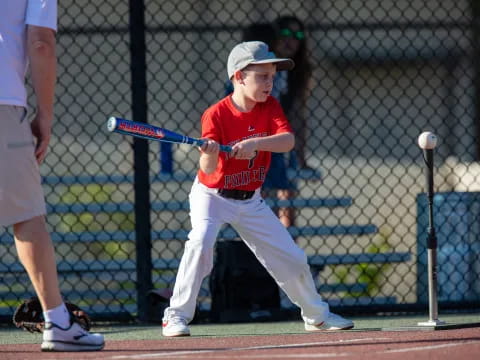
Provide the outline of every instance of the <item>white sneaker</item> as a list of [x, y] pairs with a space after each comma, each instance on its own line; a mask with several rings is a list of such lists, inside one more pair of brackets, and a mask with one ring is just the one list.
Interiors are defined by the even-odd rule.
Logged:
[[185, 319], [175, 316], [171, 316], [164, 320], [162, 326], [162, 335], [166, 337], [190, 336], [190, 330]]
[[82, 328], [78, 323], [74, 322], [67, 328], [63, 328], [53, 323], [47, 321], [43, 334], [43, 341], [41, 345], [42, 351], [69, 351], [73, 352], [84, 351], [92, 351], [101, 350], [104, 346], [104, 338], [102, 334], [90, 333]]
[[323, 322], [317, 325], [310, 325], [305, 322], [305, 331], [315, 331], [336, 330], [346, 330], [354, 328], [354, 323], [350, 320], [348, 320], [338, 315], [330, 312], [328, 318]]

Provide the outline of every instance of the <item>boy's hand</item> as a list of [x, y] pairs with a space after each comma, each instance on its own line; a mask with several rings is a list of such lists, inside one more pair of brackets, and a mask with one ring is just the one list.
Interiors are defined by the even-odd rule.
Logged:
[[232, 151], [231, 155], [237, 159], [244, 159], [249, 160], [255, 157], [257, 152], [257, 147], [256, 140], [254, 139], [248, 139], [240, 142], [236, 144], [232, 147]]
[[218, 154], [220, 148], [219, 143], [216, 142], [216, 141], [206, 138], [202, 138], [203, 141], [204, 139], [204, 143], [200, 148], [201, 152], [209, 155], [216, 154]]

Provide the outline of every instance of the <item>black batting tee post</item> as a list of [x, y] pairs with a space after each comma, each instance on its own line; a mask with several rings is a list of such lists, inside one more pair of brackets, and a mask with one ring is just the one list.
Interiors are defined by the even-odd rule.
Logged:
[[435, 330], [454, 329], [474, 327], [480, 327], [480, 322], [448, 324], [444, 321], [438, 319], [437, 282], [437, 241], [434, 223], [434, 210], [433, 206], [434, 200], [433, 159], [433, 149], [435, 148], [437, 140], [436, 136], [430, 132], [423, 132], [418, 139], [418, 144], [423, 151], [423, 156], [426, 167], [425, 173], [426, 177], [429, 220], [427, 240], [428, 266], [428, 282], [429, 304], [429, 320], [424, 322], [418, 322], [416, 326], [385, 327], [381, 330], [388, 331], [394, 331], [401, 330], [408, 331], [417, 330], [421, 327], [428, 330]]
[[424, 160], [426, 165], [425, 170], [427, 190], [429, 223], [427, 239], [428, 272], [429, 313], [429, 320], [426, 322], [419, 322], [418, 326], [433, 326], [446, 324], [445, 322], [438, 319], [438, 308], [437, 285], [437, 240], [435, 231], [434, 220], [433, 202], [434, 198], [433, 163], [434, 163], [433, 158], [434, 157], [433, 148], [429, 149], [423, 149]]

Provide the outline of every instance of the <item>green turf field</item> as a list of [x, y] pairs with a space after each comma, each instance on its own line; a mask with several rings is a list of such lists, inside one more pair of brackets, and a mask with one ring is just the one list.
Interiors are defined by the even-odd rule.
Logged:
[[[303, 323], [299, 321], [292, 321], [288, 322], [248, 323], [224, 324], [191, 325], [192, 336], [209, 336], [213, 337], [288, 334], [294, 334], [303, 333]], [[162, 339], [160, 324], [131, 324], [115, 325], [97, 324], [92, 330], [105, 334], [106, 340], [149, 340]], [[363, 317], [350, 317], [355, 323], [354, 331], [398, 330], [417, 328], [422, 331], [428, 329], [417, 326], [418, 321], [428, 321], [428, 313], [424, 316], [385, 316]], [[0, 344], [41, 343], [41, 334], [32, 334], [13, 327], [0, 327]], [[479, 313], [452, 315], [439, 315], [439, 319], [444, 321], [450, 326], [466, 324], [475, 324], [480, 327], [480, 311]]]

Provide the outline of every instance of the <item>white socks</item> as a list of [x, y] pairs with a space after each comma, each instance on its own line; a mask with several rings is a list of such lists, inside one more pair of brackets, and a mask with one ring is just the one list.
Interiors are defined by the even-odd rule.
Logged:
[[70, 316], [68, 311], [64, 303], [62, 301], [62, 304], [57, 307], [54, 308], [43, 312], [43, 317], [44, 315], [45, 322], [51, 322], [57, 325], [62, 328], [68, 328], [70, 325]]

